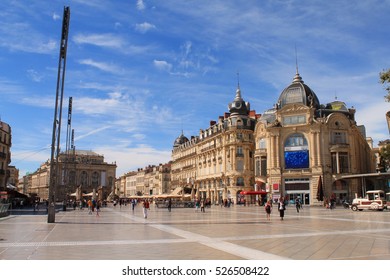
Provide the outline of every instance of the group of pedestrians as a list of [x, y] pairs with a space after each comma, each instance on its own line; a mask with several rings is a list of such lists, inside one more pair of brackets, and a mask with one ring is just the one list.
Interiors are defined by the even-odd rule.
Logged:
[[101, 201], [99, 200], [91, 199], [87, 201], [88, 209], [88, 214], [91, 215], [92, 215], [93, 212], [96, 212], [96, 216], [100, 216]]
[[[284, 213], [286, 209], [286, 207], [285, 200], [282, 198], [280, 198], [277, 204], [277, 208], [279, 212], [280, 219], [283, 220], [284, 218]], [[265, 205], [266, 218], [269, 222], [271, 220], [272, 204], [271, 200], [268, 200]]]
[[198, 212], [199, 208], [201, 212], [205, 213], [205, 207], [206, 203], [204, 199], [197, 199], [195, 202], [195, 211]]
[[[283, 220], [284, 218], [284, 213], [286, 209], [285, 199], [281, 198], [278, 200], [277, 206], [279, 213], [280, 219]], [[267, 220], [269, 221], [271, 220], [272, 204], [271, 200], [268, 200], [265, 205], [265, 209], [266, 215]]]
[[[281, 220], [284, 220], [284, 217], [286, 209], [286, 202], [284, 198], [282, 196], [278, 201], [277, 205], [277, 209], [279, 213], [279, 216]], [[271, 200], [268, 200], [265, 205], [264, 207], [266, 214], [266, 218], [268, 221], [271, 220], [271, 214], [273, 206]], [[302, 209], [302, 204], [299, 197], [297, 197], [295, 201], [295, 204], [297, 213], [299, 213], [300, 209]]]

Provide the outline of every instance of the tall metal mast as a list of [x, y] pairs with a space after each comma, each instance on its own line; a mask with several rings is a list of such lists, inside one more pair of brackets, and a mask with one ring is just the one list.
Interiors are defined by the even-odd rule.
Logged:
[[66, 59], [68, 36], [69, 25], [70, 17], [70, 7], [64, 7], [63, 21], [62, 26], [62, 31], [60, 47], [57, 83], [55, 105], [53, 127], [51, 151], [50, 170], [49, 198], [48, 213], [48, 223], [54, 223], [55, 221], [56, 188], [57, 188], [59, 181], [59, 167], [58, 163], [60, 148], [60, 133], [61, 129], [62, 107], [64, 91], [65, 70], [66, 66]]
[[72, 97], [69, 97], [68, 110], [67, 128], [66, 141], [66, 147], [65, 151], [66, 155], [66, 159], [63, 166], [63, 177], [64, 175], [63, 181], [65, 189], [65, 193], [66, 192], [70, 191], [71, 184], [69, 174], [70, 174], [69, 169], [69, 165], [71, 160], [70, 153], [71, 137], [72, 129], [71, 131], [72, 111]]

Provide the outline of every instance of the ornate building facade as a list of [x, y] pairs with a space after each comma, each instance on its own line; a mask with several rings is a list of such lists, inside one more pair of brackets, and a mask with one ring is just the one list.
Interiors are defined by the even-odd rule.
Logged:
[[12, 144], [11, 129], [10, 125], [4, 122], [0, 121], [0, 191], [1, 189], [5, 190], [6, 189], [6, 185], [10, 176], [10, 172], [8, 167], [11, 161], [11, 148]]
[[253, 134], [257, 118], [260, 117], [255, 112], [250, 110], [250, 104], [242, 98], [240, 89], [238, 86], [234, 100], [228, 105], [229, 113], [225, 113], [224, 116], [219, 117], [218, 122], [211, 121], [209, 127], [204, 130], [200, 130], [199, 136], [194, 136], [189, 139], [182, 134], [174, 142], [172, 153], [172, 168], [171, 177], [172, 189], [182, 188], [185, 193], [191, 193], [193, 197], [205, 199], [209, 199], [211, 203], [221, 203], [222, 200], [230, 198], [236, 201], [240, 198], [241, 191], [253, 189], [254, 180], [254, 153], [255, 143]]
[[276, 199], [283, 196], [292, 201], [299, 196], [303, 204], [311, 205], [320, 204], [322, 200], [333, 196], [336, 200], [351, 199], [356, 195], [362, 195], [362, 187], [360, 179], [352, 176], [348, 179], [349, 175], [375, 172], [375, 158], [366, 139], [364, 127], [358, 126], [355, 120], [355, 108], [347, 108], [345, 103], [337, 100], [325, 105], [320, 104], [318, 98], [312, 89], [305, 84], [297, 71], [292, 83], [282, 91], [275, 107], [265, 112], [257, 123], [254, 137], [256, 142], [255, 157], [255, 180], [258, 187], [267, 191], [270, 197]]
[[[106, 163], [103, 156], [91, 151], [77, 150], [68, 154], [64, 153], [60, 154], [58, 162], [58, 184], [56, 190], [56, 199], [59, 201], [65, 200], [70, 194], [77, 192], [81, 194], [95, 192], [100, 199], [106, 199], [109, 194], [114, 190], [116, 167], [116, 163]], [[28, 188], [27, 193], [36, 195], [42, 199], [48, 199], [50, 174], [50, 160], [40, 165], [39, 169], [33, 173], [25, 176], [31, 177], [31, 184]]]

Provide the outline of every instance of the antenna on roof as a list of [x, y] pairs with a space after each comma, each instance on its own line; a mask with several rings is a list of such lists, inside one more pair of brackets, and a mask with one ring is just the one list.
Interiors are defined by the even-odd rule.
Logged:
[[239, 71], [237, 71], [237, 87], [240, 88], [240, 84], [239, 75]]
[[296, 66], [296, 73], [298, 74], [299, 73], [298, 68], [298, 63], [297, 52], [297, 48], [295, 43], [295, 52], [296, 64], [295, 62]]

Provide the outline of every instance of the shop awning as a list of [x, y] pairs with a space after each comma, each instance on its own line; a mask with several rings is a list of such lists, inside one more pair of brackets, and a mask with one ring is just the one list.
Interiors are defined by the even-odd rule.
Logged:
[[268, 193], [265, 191], [241, 191], [240, 194], [243, 195], [264, 195]]

